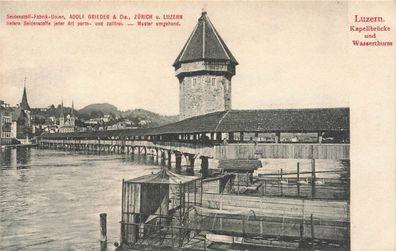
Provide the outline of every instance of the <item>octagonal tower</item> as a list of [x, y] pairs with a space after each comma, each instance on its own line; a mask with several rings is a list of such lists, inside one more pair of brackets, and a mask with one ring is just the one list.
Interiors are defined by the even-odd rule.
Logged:
[[235, 74], [235, 67], [238, 63], [218, 33], [209, 19], [207, 13], [204, 11], [199, 19], [197, 24], [185, 45], [173, 64], [180, 84], [179, 90], [179, 120], [187, 118], [217, 111], [222, 111], [231, 109], [231, 79]]

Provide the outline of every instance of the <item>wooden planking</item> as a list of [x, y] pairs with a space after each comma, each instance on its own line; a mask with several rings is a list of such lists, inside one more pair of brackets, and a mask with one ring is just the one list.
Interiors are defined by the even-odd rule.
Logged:
[[345, 221], [349, 221], [348, 208], [349, 207], [347, 202], [335, 201], [309, 200], [284, 198], [261, 197], [234, 195], [204, 194], [203, 197], [203, 204], [206, 206], [219, 209], [220, 203], [225, 210], [248, 213], [252, 209], [256, 215], [278, 215], [292, 217], [309, 219], [310, 214], [314, 214], [315, 218], [326, 220]]
[[251, 144], [248, 143], [244, 144], [231, 144], [215, 146], [214, 149], [214, 154], [216, 159], [255, 159], [259, 158], [284, 159], [332, 159], [336, 160], [343, 159], [349, 159], [349, 144], [259, 144]]
[[[204, 219], [194, 226], [201, 229], [210, 229], [211, 231], [223, 233], [237, 233], [241, 234], [243, 233], [254, 236], [264, 236], [289, 237], [300, 238], [300, 224], [286, 221], [282, 222], [282, 217], [279, 222], [273, 221], [245, 220], [242, 225], [242, 219], [235, 219], [224, 217], [220, 220], [212, 216]], [[329, 240], [344, 241], [347, 235], [348, 228], [341, 226], [327, 226], [322, 224], [318, 221], [314, 221], [315, 238], [325, 240]], [[306, 220], [303, 224], [303, 237], [310, 238], [311, 236], [310, 222]]]

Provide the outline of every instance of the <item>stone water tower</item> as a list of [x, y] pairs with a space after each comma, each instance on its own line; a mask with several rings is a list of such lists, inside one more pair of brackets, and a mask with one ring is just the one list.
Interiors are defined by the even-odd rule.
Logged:
[[204, 10], [201, 16], [198, 20], [198, 22], [185, 45], [173, 64], [180, 85], [179, 88], [179, 118], [180, 120], [195, 116], [218, 111], [231, 110], [231, 79], [235, 74], [235, 67], [238, 63], [218, 33], [209, 19], [207, 14]]

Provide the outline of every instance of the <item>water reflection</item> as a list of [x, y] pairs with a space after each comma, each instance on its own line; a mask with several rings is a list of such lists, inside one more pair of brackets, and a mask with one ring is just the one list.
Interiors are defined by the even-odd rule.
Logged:
[[0, 250], [86, 250], [99, 249], [99, 213], [108, 213], [108, 230], [109, 244], [119, 240], [119, 228], [122, 178], [129, 179], [148, 174], [159, 169], [155, 158], [136, 155], [103, 153], [99, 154], [86, 152], [47, 150], [28, 148], [2, 149], [0, 156], [0, 226], [0, 235], [2, 240], [0, 244]]
[[[162, 159], [151, 155], [100, 153], [73, 151], [47, 150], [31, 148], [1, 149], [0, 160], [0, 235], [2, 240], [0, 244], [0, 250], [86, 250], [99, 249], [99, 213], [108, 213], [108, 232], [109, 244], [119, 240], [120, 230], [119, 223], [120, 219], [121, 189], [122, 179], [130, 179], [160, 170], [158, 163], [168, 164]], [[281, 168], [295, 170], [296, 162], [264, 160], [262, 171], [278, 170]], [[195, 159], [195, 171], [187, 168], [186, 158], [182, 158], [182, 173], [190, 175], [199, 175], [200, 159]], [[333, 168], [348, 166], [350, 164], [337, 164], [317, 161], [318, 170], [322, 169], [327, 170], [329, 166]], [[300, 162], [301, 170], [310, 168], [309, 162]], [[172, 159], [172, 170], [174, 170], [174, 159]]]
[[11, 148], [3, 149], [1, 150], [0, 159], [1, 167], [4, 168], [13, 168], [22, 169], [26, 168], [26, 164], [28, 164], [31, 160], [31, 148], [28, 148], [22, 147], [20, 148]]

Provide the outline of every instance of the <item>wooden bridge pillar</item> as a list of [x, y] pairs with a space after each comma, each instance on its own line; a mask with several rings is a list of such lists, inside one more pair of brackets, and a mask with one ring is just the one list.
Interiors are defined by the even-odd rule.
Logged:
[[208, 157], [206, 157], [202, 156], [201, 159], [201, 170], [202, 178], [207, 178], [208, 176], [208, 168], [209, 166]]
[[168, 155], [168, 167], [171, 167], [171, 160], [172, 154], [170, 150], [167, 151]]
[[187, 167], [186, 172], [187, 170], [187, 174], [192, 175], [194, 175], [194, 167], [195, 159], [193, 154], [187, 154], [187, 165], [188, 163]]
[[165, 162], [166, 156], [165, 155], [165, 151], [161, 151], [161, 165], [164, 166], [165, 166]]
[[179, 152], [175, 152], [175, 157], [176, 163], [175, 161], [176, 170], [181, 170], [181, 166], [182, 154]]
[[147, 154], [148, 149], [147, 148], [143, 146], [143, 149], [144, 155], [148, 155]]

